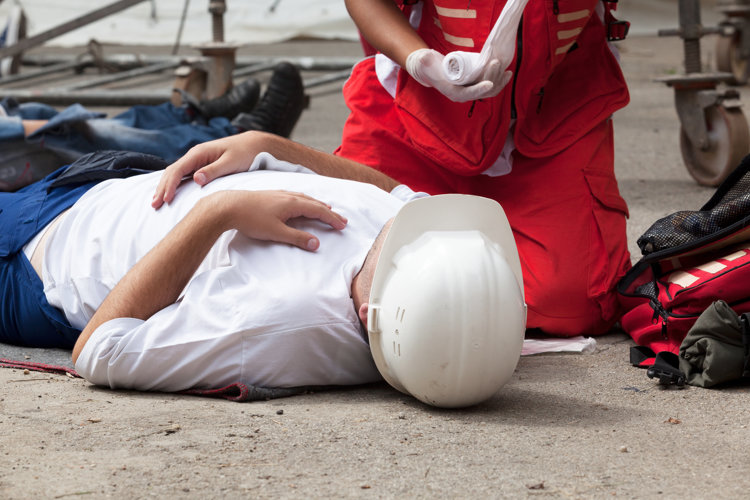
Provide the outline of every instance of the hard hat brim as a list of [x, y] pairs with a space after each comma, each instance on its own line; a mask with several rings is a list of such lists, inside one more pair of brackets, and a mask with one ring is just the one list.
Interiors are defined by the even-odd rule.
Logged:
[[[374, 274], [370, 294], [368, 314], [368, 333], [371, 351], [377, 367], [384, 379], [393, 387], [407, 394], [411, 394], [400, 381], [398, 375], [390, 369], [384, 355], [378, 313], [385, 289], [399, 251], [413, 243], [426, 233], [438, 232], [479, 231], [492, 243], [498, 246], [517, 284], [524, 318], [525, 314], [523, 278], [520, 261], [515, 241], [509, 222], [501, 205], [492, 199], [472, 195], [446, 194], [417, 199], [404, 205], [396, 216], [382, 246]], [[522, 342], [523, 333], [521, 329], [519, 342]]]

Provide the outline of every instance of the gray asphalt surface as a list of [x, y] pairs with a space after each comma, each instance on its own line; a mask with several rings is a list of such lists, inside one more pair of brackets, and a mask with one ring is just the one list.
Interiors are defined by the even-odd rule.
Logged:
[[[310, 394], [265, 402], [242, 404], [185, 396], [108, 391], [71, 378], [0, 369], [0, 498], [136, 498], [159, 497], [194, 498], [434, 498], [746, 498], [750, 487], [747, 420], [748, 386], [734, 386], [716, 390], [693, 388], [666, 391], [628, 363], [629, 338], [616, 332], [600, 338], [595, 354], [556, 354], [522, 358], [511, 382], [495, 397], [478, 407], [456, 411], [435, 410], [382, 384]], [[624, 70], [631, 89], [632, 104], [616, 114], [616, 166], [622, 192], [630, 206], [629, 236], [632, 254], [637, 257], [635, 239], [657, 218], [680, 209], [696, 209], [709, 198], [713, 190], [695, 185], [681, 161], [678, 143], [679, 126], [670, 89], [652, 79], [681, 71], [682, 57], [680, 41], [654, 38], [648, 30], [620, 44]], [[292, 138], [324, 150], [336, 148], [347, 112], [340, 96], [341, 83], [311, 89], [311, 105], [302, 118]], [[313, 52], [347, 55], [359, 54], [356, 44], [336, 42], [297, 42], [256, 49], [290, 55]], [[675, 26], [677, 18], [654, 19], [649, 12], [642, 25]], [[713, 41], [705, 40], [704, 51], [707, 64], [712, 61]], [[743, 88], [743, 100], [750, 103], [750, 94]]]

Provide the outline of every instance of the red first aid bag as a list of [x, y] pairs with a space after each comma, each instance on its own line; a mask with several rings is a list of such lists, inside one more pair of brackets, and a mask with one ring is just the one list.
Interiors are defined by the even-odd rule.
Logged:
[[618, 294], [626, 311], [621, 320], [621, 325], [639, 347], [631, 349], [631, 363], [638, 366], [650, 366], [659, 353], [668, 352], [678, 355], [682, 341], [701, 313], [713, 302], [720, 299], [726, 302], [739, 314], [750, 311], [750, 155], [720, 186], [708, 202], [697, 211], [683, 211], [674, 213], [655, 222], [637, 241], [644, 257], [618, 282]]

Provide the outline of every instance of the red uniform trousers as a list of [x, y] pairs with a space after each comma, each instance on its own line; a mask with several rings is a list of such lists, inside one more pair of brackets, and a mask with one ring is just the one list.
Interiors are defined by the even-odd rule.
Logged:
[[[351, 112], [345, 126], [342, 143], [335, 154], [372, 166], [416, 190], [426, 191], [431, 194], [454, 193], [475, 194], [495, 199], [503, 206], [514, 232], [524, 274], [525, 298], [528, 308], [527, 328], [538, 328], [549, 334], [564, 336], [604, 334], [619, 318], [619, 308], [614, 289], [616, 282], [630, 266], [626, 237], [627, 205], [620, 195], [614, 173], [613, 131], [610, 119], [602, 122], [570, 146], [551, 157], [531, 158], [514, 151], [512, 173], [499, 177], [480, 175], [462, 176], [447, 170], [423, 156], [413, 147], [393, 105], [393, 99], [382, 87], [376, 78], [351, 79], [343, 90]], [[360, 70], [372, 73], [372, 58], [360, 63]]]

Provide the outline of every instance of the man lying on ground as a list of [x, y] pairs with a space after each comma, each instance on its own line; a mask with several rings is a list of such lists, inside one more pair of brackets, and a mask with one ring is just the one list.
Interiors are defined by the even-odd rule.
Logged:
[[[159, 172], [92, 184], [48, 188], [61, 172], [14, 193], [0, 194], [0, 286], [4, 293], [0, 341], [27, 345], [72, 347], [76, 370], [90, 382], [115, 388], [168, 391], [218, 388], [235, 382], [264, 387], [285, 387], [358, 384], [386, 378], [392, 385], [429, 403], [452, 406], [473, 404], [492, 395], [511, 375], [520, 354], [525, 314], [520, 266], [509, 226], [496, 203], [479, 197], [426, 198], [405, 205], [430, 202], [428, 209], [404, 210], [404, 200], [419, 196], [379, 172], [269, 134], [253, 132], [223, 139], [243, 142], [246, 158], [221, 158], [222, 143], [202, 145], [167, 169], [165, 179], [193, 168], [197, 157], [209, 161], [240, 161], [246, 171], [224, 176], [203, 187], [189, 181], [158, 210], [152, 209], [152, 195], [164, 186]], [[321, 176], [260, 151], [270, 151], [281, 158], [304, 159], [307, 166], [371, 183]], [[474, 375], [459, 377], [455, 373], [469, 370]], [[388, 258], [378, 262], [385, 246]], [[409, 384], [417, 377], [419, 391]], [[395, 217], [391, 234], [387, 222]]]
[[104, 150], [133, 151], [159, 156], [168, 163], [174, 162], [197, 144], [250, 130], [266, 131], [286, 137], [290, 135], [302, 112], [305, 102], [303, 83], [296, 66], [283, 62], [275, 67], [265, 92], [260, 97], [260, 83], [252, 77], [240, 83], [223, 96], [199, 103], [183, 91], [181, 107], [166, 103], [156, 106], [135, 106], [112, 118], [106, 118], [103, 113], [90, 111], [79, 105], [73, 105], [59, 112], [53, 107], [39, 103], [18, 103], [11, 99], [0, 100], [0, 191], [13, 191], [38, 180], [60, 167], [76, 160], [85, 154]]

